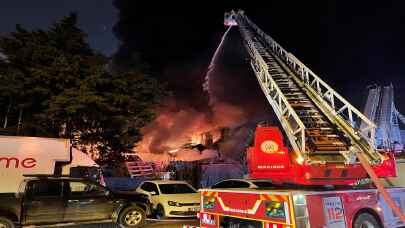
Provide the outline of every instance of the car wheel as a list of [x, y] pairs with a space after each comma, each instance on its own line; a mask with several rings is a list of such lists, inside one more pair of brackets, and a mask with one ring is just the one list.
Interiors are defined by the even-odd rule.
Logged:
[[361, 214], [357, 216], [353, 223], [353, 228], [381, 228], [380, 224], [379, 223], [374, 216], [368, 213], [361, 213]]
[[135, 206], [130, 206], [126, 208], [120, 213], [120, 214], [118, 222], [119, 222], [120, 227], [127, 227], [129, 228], [140, 227], [145, 224], [146, 215], [145, 211], [139, 207]]
[[15, 228], [15, 226], [13, 222], [9, 219], [5, 217], [0, 217], [0, 228]]
[[163, 206], [159, 204], [156, 209], [155, 215], [157, 219], [166, 219], [167, 217]]

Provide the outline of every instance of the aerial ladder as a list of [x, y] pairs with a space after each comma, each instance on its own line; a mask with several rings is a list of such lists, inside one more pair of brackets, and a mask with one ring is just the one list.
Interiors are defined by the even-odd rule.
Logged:
[[[250, 148], [249, 156], [251, 160], [250, 175], [256, 178], [269, 178], [277, 182], [283, 182], [287, 180], [296, 184], [313, 185], [330, 185], [351, 184], [369, 176], [360, 161], [367, 162], [378, 177], [389, 177], [396, 176], [395, 161], [392, 154], [375, 150], [375, 124], [371, 121], [293, 55], [280, 46], [273, 38], [266, 34], [241, 11], [225, 13], [225, 25], [232, 26], [238, 26], [251, 60], [251, 66], [266, 97], [279, 121], [284, 133], [282, 137], [276, 137], [280, 142], [275, 144], [268, 141], [254, 143], [263, 145]], [[288, 151], [287, 158], [281, 153], [274, 153], [266, 158], [258, 156], [254, 149], [266, 147], [270, 151], [279, 151], [277, 147], [283, 148], [283, 138], [287, 138], [287, 144], [283, 152]], [[281, 134], [273, 130], [264, 128], [260, 130], [255, 134]]]
[[[388, 151], [378, 151], [375, 147], [375, 137], [376, 125], [306, 66], [291, 53], [287, 51], [271, 37], [265, 33], [245, 15], [243, 10], [226, 12], [223, 20], [226, 26], [238, 26], [251, 61], [251, 66], [256, 76], [260, 86], [279, 121], [283, 132], [276, 127], [257, 127], [255, 135], [254, 146], [248, 149], [249, 177], [253, 179], [263, 178], [270, 179], [276, 183], [288, 183], [302, 185], [355, 185], [359, 180], [370, 178], [389, 206], [404, 223], [405, 217], [385, 189], [379, 178], [396, 177], [396, 167], [394, 155]], [[398, 117], [403, 121], [404, 117], [397, 112]]]
[[399, 187], [386, 189], [380, 178], [396, 176], [396, 163], [392, 152], [375, 150], [375, 124], [353, 106], [293, 55], [285, 50], [273, 39], [256, 26], [243, 11], [225, 13], [224, 24], [228, 26], [238, 26], [246, 48], [250, 56], [250, 64], [265, 95], [279, 121], [279, 126], [257, 125], [253, 145], [247, 150], [248, 177], [257, 187], [242, 187], [245, 182], [236, 180], [226, 180], [209, 189], [201, 189], [201, 208], [197, 216], [200, 220], [200, 225], [205, 228], [232, 227], [284, 227], [293, 228], [316, 227], [343, 227], [347, 228], [370, 227], [403, 227], [405, 223], [405, 216], [401, 211], [402, 203], [405, 198], [405, 188]]

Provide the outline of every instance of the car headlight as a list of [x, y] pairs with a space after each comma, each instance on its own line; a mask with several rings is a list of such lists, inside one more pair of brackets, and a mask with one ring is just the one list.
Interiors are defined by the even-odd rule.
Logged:
[[171, 206], [180, 206], [178, 202], [172, 201], [168, 201], [168, 205]]

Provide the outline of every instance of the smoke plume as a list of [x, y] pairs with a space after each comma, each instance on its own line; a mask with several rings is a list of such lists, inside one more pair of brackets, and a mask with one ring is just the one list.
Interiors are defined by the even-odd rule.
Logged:
[[[137, 144], [135, 150], [139, 152], [164, 153], [179, 147], [188, 142], [194, 142], [197, 135], [223, 127], [231, 128], [242, 125], [246, 122], [266, 119], [270, 116], [271, 110], [261, 91], [251, 70], [247, 55], [237, 28], [230, 30], [221, 50], [216, 55], [215, 67], [208, 68], [211, 59], [223, 35], [227, 28], [222, 25], [223, 11], [210, 16], [201, 8], [196, 7], [196, 11], [186, 11], [178, 12], [154, 7], [150, 16], [142, 19], [139, 5], [134, 1], [120, 0], [114, 1], [120, 13], [119, 21], [115, 27], [115, 33], [122, 42], [115, 59], [119, 65], [130, 65], [131, 56], [137, 56], [137, 53], [152, 66], [152, 76], [157, 78], [161, 83], [166, 83], [172, 94], [162, 105], [156, 109], [157, 118], [142, 130], [144, 137], [142, 141]], [[225, 144], [224, 150], [231, 151], [235, 148], [240, 148], [247, 136], [248, 130], [239, 128], [235, 132], [236, 137]], [[209, 94], [202, 89], [208, 69], [210, 70], [208, 83], [204, 86], [209, 88]], [[211, 31], [199, 31], [207, 24], [213, 24]], [[205, 17], [207, 21], [201, 20], [192, 20], [197, 17]], [[152, 16], [159, 13], [159, 20]], [[163, 17], [166, 21], [160, 21]], [[210, 103], [210, 99], [215, 101]]]

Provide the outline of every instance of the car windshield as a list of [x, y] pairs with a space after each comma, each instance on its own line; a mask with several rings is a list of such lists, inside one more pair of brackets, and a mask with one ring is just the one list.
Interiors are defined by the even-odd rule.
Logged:
[[159, 184], [159, 187], [162, 194], [177, 194], [192, 193], [196, 193], [196, 191], [186, 184]]
[[269, 181], [253, 181], [252, 183], [258, 187], [259, 188], [269, 188], [274, 187], [273, 183]]

